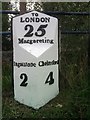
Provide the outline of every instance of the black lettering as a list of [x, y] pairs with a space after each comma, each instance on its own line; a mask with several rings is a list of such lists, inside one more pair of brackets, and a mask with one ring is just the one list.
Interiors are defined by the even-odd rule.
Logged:
[[54, 44], [54, 41], [52, 40], [50, 40], [50, 44]]
[[41, 21], [42, 22], [46, 21], [45, 20], [42, 16]]
[[[26, 22], [26, 23], [29, 22], [46, 22], [44, 23], [50, 22], [50, 17], [46, 18], [48, 17], [43, 17], [39, 18], [38, 15], [38, 13], [32, 14], [33, 17], [29, 17], [23, 18], [25, 17], [20, 17], [20, 21], [21, 23]], [[35, 16], [36, 16], [36, 17], [35, 18]]]
[[33, 44], [32, 40], [31, 39], [29, 43], [32, 44]]
[[23, 42], [24, 38], [18, 38], [19, 42], [19, 44], [23, 44]]
[[46, 22], [50, 22], [50, 17], [46, 18], [45, 19]]
[[[54, 40], [52, 38], [51, 40], [46, 38], [46, 37], [42, 39], [29, 39], [25, 38], [27, 39], [22, 38], [18, 38], [18, 44], [32, 44], [35, 43], [33, 44], [37, 43], [41, 43], [42, 44], [43, 43], [54, 44]], [[40, 32], [40, 29], [39, 30]]]
[[59, 64], [59, 60], [54, 61], [56, 60], [50, 61], [46, 60], [48, 61], [39, 61], [38, 65], [41, 67], [44, 66], [48, 66], [55, 65]]
[[30, 18], [30, 22], [34, 22], [34, 17], [32, 18]]
[[29, 25], [26, 25], [24, 29], [29, 31], [23, 36], [26, 37], [32, 37], [33, 35], [33, 33], [32, 33], [34, 29], [33, 26], [28, 24]]
[[17, 67], [20, 68], [21, 65], [22, 67], [22, 63], [17, 63]]
[[39, 22], [40, 21], [39, 18], [36, 18], [36, 22]]
[[23, 72], [20, 76], [20, 79], [23, 79], [22, 84], [21, 82], [20, 86], [25, 87], [29, 84], [27, 83], [26, 83], [28, 79], [28, 76], [24, 73]]
[[36, 63], [31, 62], [31, 63], [24, 62], [20, 63], [14, 62], [13, 65], [19, 68], [22, 67], [36, 67]]
[[50, 72], [45, 82], [45, 84], [49, 83], [49, 85], [52, 85], [54, 83], [53, 72]]
[[20, 22], [25, 22], [21, 16], [20, 18]]
[[44, 62], [42, 61], [40, 61], [38, 65], [41, 67], [42, 66], [44, 66]]
[[33, 17], [35, 13], [31, 13], [32, 15]]
[[35, 16], [38, 16], [38, 13], [35, 13]]
[[24, 21], [29, 22], [29, 18], [28, 17], [24, 19], [26, 20]]

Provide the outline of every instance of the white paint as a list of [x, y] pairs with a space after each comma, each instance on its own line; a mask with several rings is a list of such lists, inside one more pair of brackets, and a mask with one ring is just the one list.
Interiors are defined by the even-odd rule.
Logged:
[[[56, 97], [59, 92], [58, 77], [58, 64], [53, 65], [53, 61], [58, 61], [58, 22], [57, 18], [53, 17], [47, 15], [36, 11], [32, 11], [32, 12], [21, 15], [17, 17], [13, 18], [13, 55], [14, 53], [13, 61], [15, 62], [14, 65], [14, 96], [17, 101], [19, 101], [19, 102], [34, 108], [35, 109], [37, 109], [41, 107], [47, 103], [49, 101], [55, 97]], [[40, 25], [43, 25], [48, 24], [48, 28], [47, 26], [45, 29], [46, 32], [44, 36], [40, 37], [36, 37], [35, 34], [31, 37], [26, 37], [29, 39], [43, 39], [43, 37], [47, 37], [49, 39], [53, 39], [54, 43], [53, 44], [47, 43], [42, 43], [24, 44], [18, 44], [18, 38], [22, 37], [25, 38], [24, 36], [26, 32], [27, 31], [23, 28], [28, 24], [33, 25], [35, 31], [33, 31], [34, 34]], [[50, 22], [46, 23], [47, 22], [38, 22], [40, 23], [33, 22], [27, 23], [25, 22], [21, 23], [20, 21], [20, 17], [27, 18], [25, 17], [30, 17], [32, 13], [38, 13], [38, 16], [39, 18], [44, 17], [50, 17]], [[20, 78], [21, 74], [25, 73], [29, 79], [25, 82], [28, 83], [26, 87], [24, 86], [20, 86], [24, 78], [22, 75], [23, 79]], [[17, 65], [22, 65], [19, 63], [27, 63], [36, 65], [33, 67], [27, 67], [18, 66], [17, 68], [16, 62], [20, 64]], [[54, 82], [50, 85], [49, 84], [51, 80], [53, 80], [54, 78]], [[47, 80], [47, 78], [49, 83], [44, 84]], [[44, 63], [44, 66], [40, 66], [43, 63]], [[49, 63], [50, 64], [52, 63], [52, 65], [47, 65]], [[41, 62], [42, 60], [43, 62]], [[47, 62], [48, 60], [48, 63]], [[40, 62], [40, 65], [39, 64]]]

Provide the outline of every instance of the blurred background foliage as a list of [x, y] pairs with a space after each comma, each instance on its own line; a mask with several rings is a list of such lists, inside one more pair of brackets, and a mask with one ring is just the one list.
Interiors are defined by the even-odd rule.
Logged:
[[[12, 42], [10, 36], [6, 35], [8, 36], [2, 36], [2, 49], [6, 51], [8, 50], [12, 50]], [[9, 15], [7, 14], [2, 14], [2, 31], [9, 31], [10, 30], [10, 26]], [[3, 2], [2, 5], [2, 10], [10, 10], [10, 7], [8, 2]]]

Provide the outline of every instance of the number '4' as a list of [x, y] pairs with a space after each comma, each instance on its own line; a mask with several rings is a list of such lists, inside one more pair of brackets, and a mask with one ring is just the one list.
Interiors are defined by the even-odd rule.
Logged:
[[49, 83], [49, 85], [53, 84], [54, 83], [53, 72], [50, 72], [45, 82], [45, 84]]

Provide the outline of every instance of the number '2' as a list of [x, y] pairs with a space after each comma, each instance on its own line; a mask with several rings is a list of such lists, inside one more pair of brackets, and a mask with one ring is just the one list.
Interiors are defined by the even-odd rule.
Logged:
[[20, 76], [21, 79], [23, 79], [22, 83], [19, 85], [25, 87], [29, 84], [27, 83], [26, 83], [28, 79], [28, 76], [24, 73], [23, 72]]

